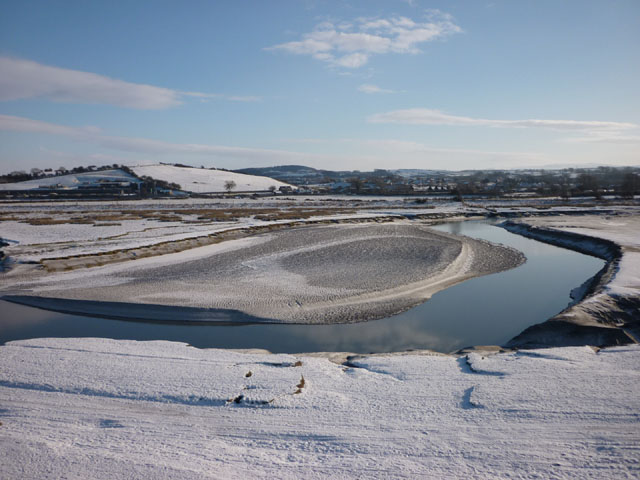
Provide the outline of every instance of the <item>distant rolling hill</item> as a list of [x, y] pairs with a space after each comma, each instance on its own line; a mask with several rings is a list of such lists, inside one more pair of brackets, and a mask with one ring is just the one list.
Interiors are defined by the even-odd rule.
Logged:
[[312, 183], [321, 183], [329, 176], [340, 178], [349, 172], [339, 172], [327, 170], [322, 170], [300, 165], [284, 165], [282, 166], [258, 167], [240, 169], [234, 170], [236, 173], [267, 176], [273, 178], [298, 185]]
[[138, 177], [148, 176], [158, 180], [179, 184], [182, 190], [197, 193], [213, 193], [225, 191], [225, 182], [233, 181], [236, 185], [232, 192], [267, 191], [272, 185], [278, 189], [283, 186], [290, 186], [292, 185], [267, 177], [231, 172], [223, 170], [216, 170], [169, 165], [158, 164], [150, 165], [133, 166], [129, 167]]
[[82, 187], [97, 187], [106, 183], [139, 183], [138, 179], [120, 169], [112, 169], [110, 170], [92, 171], [88, 172], [46, 177], [20, 182], [0, 184], [0, 190], [10, 191], [63, 188], [66, 189], [76, 189]]

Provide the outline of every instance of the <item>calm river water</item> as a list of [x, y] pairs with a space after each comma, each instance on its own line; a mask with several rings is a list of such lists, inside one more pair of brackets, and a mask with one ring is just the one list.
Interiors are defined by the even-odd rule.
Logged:
[[380, 320], [346, 325], [285, 325], [279, 324], [224, 326], [206, 325], [174, 325], [115, 320], [63, 314], [0, 301], [0, 343], [15, 340], [42, 337], [96, 337], [141, 340], [167, 340], [185, 342], [199, 348], [261, 348], [276, 352], [344, 351], [362, 353], [398, 351], [413, 349], [430, 349], [442, 352], [449, 352], [471, 345], [502, 345], [529, 326], [543, 321], [564, 309], [571, 300], [569, 293], [600, 270], [604, 264], [602, 260], [521, 237], [482, 220], [440, 224], [436, 229], [508, 245], [523, 252], [527, 258], [527, 263], [512, 270], [469, 280], [436, 294], [427, 302], [401, 314]]

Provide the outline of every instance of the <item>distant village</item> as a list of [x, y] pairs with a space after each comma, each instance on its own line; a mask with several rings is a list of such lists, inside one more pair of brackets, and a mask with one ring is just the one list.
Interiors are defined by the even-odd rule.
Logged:
[[556, 170], [535, 169], [519, 170], [485, 170], [453, 171], [410, 169], [388, 170], [377, 169], [369, 172], [351, 171], [330, 171], [298, 166], [284, 166], [280, 167], [242, 169], [237, 172], [268, 176], [295, 185], [305, 193], [389, 195], [448, 195], [461, 196], [474, 195], [499, 197], [505, 195], [556, 196], [570, 197], [590, 195], [594, 196], [615, 195], [626, 197], [640, 193], [640, 167], [630, 167], [567, 168]]
[[[234, 181], [227, 182], [219, 191], [206, 194], [190, 192], [178, 183], [146, 176], [138, 177], [127, 165], [114, 165], [48, 169], [31, 168], [29, 172], [16, 171], [0, 176], [0, 198], [134, 198], [227, 195], [337, 194], [358, 195], [449, 196], [460, 199], [469, 196], [556, 196], [567, 198], [578, 196], [592, 196], [596, 198], [612, 195], [628, 199], [640, 193], [640, 167], [615, 167], [569, 168], [553, 170], [536, 169], [518, 170], [484, 170], [454, 171], [411, 169], [360, 171], [331, 171], [296, 165], [234, 170], [208, 169], [269, 178], [292, 185], [238, 192]], [[121, 171], [121, 173], [101, 176], [100, 172]], [[183, 168], [206, 169], [180, 164], [172, 165]], [[74, 182], [65, 181], [73, 175]]]

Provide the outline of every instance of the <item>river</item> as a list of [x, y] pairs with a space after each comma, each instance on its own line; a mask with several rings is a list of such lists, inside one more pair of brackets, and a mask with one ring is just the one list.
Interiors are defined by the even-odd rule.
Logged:
[[167, 340], [184, 342], [200, 348], [266, 349], [270, 351], [294, 353], [324, 351], [339, 351], [361, 353], [374, 353], [421, 349], [449, 352], [472, 345], [502, 345], [531, 325], [542, 322], [567, 307], [571, 300], [570, 292], [599, 271], [604, 265], [603, 260], [529, 239], [509, 232], [487, 221], [467, 221], [442, 224], [432, 228], [499, 243], [521, 250], [527, 257], [526, 263], [511, 270], [472, 279], [435, 294], [430, 300], [403, 313], [379, 320], [354, 324], [322, 325], [261, 324], [229, 326], [168, 324], [115, 320], [58, 313], [0, 301], [0, 344], [13, 340], [43, 337], [95, 337], [140, 340]]

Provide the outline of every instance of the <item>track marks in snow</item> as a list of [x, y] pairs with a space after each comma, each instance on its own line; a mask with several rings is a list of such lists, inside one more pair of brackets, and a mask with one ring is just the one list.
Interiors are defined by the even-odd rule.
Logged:
[[60, 393], [74, 395], [82, 395], [105, 398], [165, 403], [179, 404], [193, 406], [221, 406], [225, 404], [225, 399], [194, 395], [150, 395], [139, 392], [112, 392], [88, 387], [76, 388], [72, 388], [56, 387], [52, 385], [22, 382], [15, 382], [4, 380], [0, 380], [0, 387], [16, 389], [40, 391], [46, 393]]
[[[71, 388], [57, 387], [53, 385], [23, 382], [17, 382], [5, 380], [0, 380], [0, 387], [15, 389], [38, 391], [48, 393], [75, 395], [81, 395], [114, 399], [176, 404], [191, 406], [216, 407], [228, 405], [259, 406], [271, 405], [278, 399], [303, 393], [308, 387], [308, 382], [302, 374], [297, 381], [283, 392], [275, 394], [269, 386], [269, 377], [260, 380], [261, 385], [256, 384], [253, 372], [249, 371], [245, 376], [246, 382], [240, 393], [230, 398], [216, 398], [198, 395], [187, 394], [183, 395], [150, 395], [135, 391], [121, 392], [115, 392], [86, 387]], [[117, 425], [105, 421], [100, 423], [101, 428], [113, 428]], [[4, 410], [0, 410], [0, 415], [3, 415]]]
[[99, 428], [124, 428], [124, 425], [119, 422], [119, 421], [111, 419], [101, 419], [98, 423]]
[[32, 345], [15, 345], [16, 348], [40, 349], [51, 350], [57, 350], [78, 353], [89, 353], [93, 355], [101, 355], [119, 357], [127, 357], [147, 359], [161, 359], [166, 361], [197, 362], [204, 364], [208, 364], [217, 365], [219, 362], [202, 359], [196, 359], [189, 357], [185, 357], [149, 355], [129, 353], [96, 350], [90, 349], [68, 348], [52, 346]]
[[470, 387], [465, 390], [460, 403], [460, 407], [464, 409], [477, 409], [486, 408], [475, 398], [474, 393], [478, 386], [476, 385]]
[[563, 361], [571, 363], [576, 363], [567, 358], [555, 355], [538, 352], [519, 350], [516, 354], [516, 356], [521, 357], [528, 357], [542, 359], [559, 361]]
[[482, 369], [479, 364], [481, 360], [485, 360], [485, 357], [480, 357], [474, 354], [472, 359], [470, 355], [466, 355], [457, 359], [458, 365], [462, 373], [501, 377], [505, 377], [507, 374], [503, 372], [499, 372], [486, 370]]
[[366, 363], [359, 363], [358, 360], [359, 357], [347, 357], [347, 361], [342, 364], [346, 367], [356, 369], [377, 375], [383, 376], [390, 379], [394, 381], [403, 381], [403, 378], [395, 374], [385, 370], [374, 367]]

